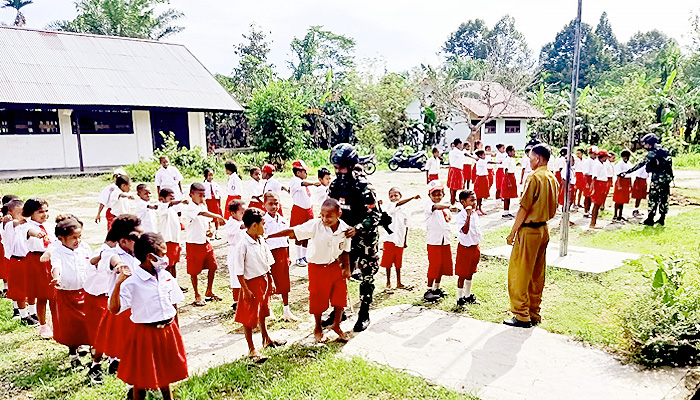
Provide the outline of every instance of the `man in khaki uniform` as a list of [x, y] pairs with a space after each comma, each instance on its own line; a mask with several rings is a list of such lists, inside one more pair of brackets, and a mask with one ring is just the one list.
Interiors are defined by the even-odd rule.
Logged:
[[548, 145], [538, 144], [530, 150], [530, 163], [533, 171], [525, 182], [518, 212], [510, 234], [507, 238], [507, 243], [513, 245], [508, 272], [508, 288], [513, 318], [504, 321], [504, 324], [517, 327], [529, 328], [541, 322], [540, 306], [545, 280], [546, 250], [549, 240], [547, 222], [554, 217], [557, 207], [558, 184], [555, 177], [547, 168], [551, 153]]

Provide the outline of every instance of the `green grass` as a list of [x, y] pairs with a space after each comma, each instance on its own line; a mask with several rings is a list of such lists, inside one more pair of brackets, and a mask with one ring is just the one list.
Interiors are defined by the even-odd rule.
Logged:
[[32, 197], [46, 197], [63, 193], [64, 194], [77, 195], [94, 192], [98, 192], [105, 186], [109, 184], [110, 175], [104, 175], [100, 176], [67, 177], [45, 178], [37, 178], [16, 180], [5, 182], [0, 182], [0, 190], [3, 195], [10, 194], [16, 195], [24, 199]]
[[697, 170], [700, 169], [700, 153], [685, 153], [683, 154], [679, 154], [673, 158], [673, 164], [674, 168], [689, 169]]

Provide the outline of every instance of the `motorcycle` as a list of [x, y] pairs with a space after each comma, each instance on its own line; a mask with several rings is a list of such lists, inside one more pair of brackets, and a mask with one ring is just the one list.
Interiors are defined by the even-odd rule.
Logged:
[[391, 159], [388, 163], [389, 170], [395, 171], [401, 168], [416, 168], [422, 170], [427, 162], [428, 157], [426, 151], [419, 151], [415, 153], [411, 154], [406, 154], [404, 149], [399, 149], [401, 150], [396, 151]]
[[358, 163], [363, 166], [364, 173], [368, 175], [372, 175], [376, 171], [377, 165], [376, 156], [373, 154], [363, 156], [359, 156]]

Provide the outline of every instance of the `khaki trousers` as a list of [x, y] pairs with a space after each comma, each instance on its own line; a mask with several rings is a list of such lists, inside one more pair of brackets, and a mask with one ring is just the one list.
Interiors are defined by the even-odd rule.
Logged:
[[540, 311], [541, 300], [545, 282], [546, 256], [546, 249], [550, 238], [547, 225], [538, 228], [522, 227], [517, 233], [509, 262], [508, 275], [508, 290], [511, 306], [511, 311], [518, 320], [522, 321], [541, 320]]

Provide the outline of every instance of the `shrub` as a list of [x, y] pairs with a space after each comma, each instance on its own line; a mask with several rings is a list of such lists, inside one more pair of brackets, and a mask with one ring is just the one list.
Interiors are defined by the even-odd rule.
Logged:
[[154, 180], [156, 171], [160, 168], [160, 164], [154, 160], [142, 160], [140, 162], [125, 166], [124, 168], [127, 174], [133, 181], [140, 182], [149, 182]]
[[205, 168], [212, 168], [216, 173], [220, 173], [223, 169], [223, 165], [217, 157], [205, 155], [201, 148], [195, 147], [189, 149], [180, 145], [172, 132], [167, 134], [159, 132], [164, 139], [164, 144], [161, 149], [154, 151], [154, 159], [157, 163], [158, 158], [164, 155], [169, 157], [171, 163], [177, 167], [184, 176], [191, 177], [201, 177]]
[[673, 159], [673, 164], [674, 168], [700, 169], [700, 153], [685, 153], [683, 154], [677, 154]]

